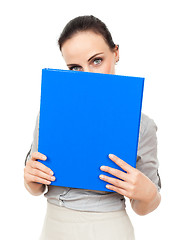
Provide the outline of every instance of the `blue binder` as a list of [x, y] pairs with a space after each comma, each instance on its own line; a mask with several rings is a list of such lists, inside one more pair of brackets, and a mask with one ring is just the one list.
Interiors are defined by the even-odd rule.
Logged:
[[100, 173], [111, 177], [113, 176], [100, 170], [100, 166], [104, 165], [123, 170], [110, 159], [107, 154], [114, 154], [132, 166], [136, 168], [136, 163], [138, 142], [144, 82], [144, 78], [106, 74], [54, 69], [42, 69], [40, 109], [39, 128], [39, 140], [38, 151], [46, 155], [47, 161], [37, 160], [51, 168], [57, 180], [52, 181], [51, 185], [113, 192], [105, 187], [107, 183], [99, 178]]

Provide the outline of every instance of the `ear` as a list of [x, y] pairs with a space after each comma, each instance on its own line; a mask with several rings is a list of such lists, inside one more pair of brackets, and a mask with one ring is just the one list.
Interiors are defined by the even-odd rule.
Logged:
[[116, 44], [114, 50], [115, 58], [115, 62], [116, 64], [119, 60], [119, 45]]

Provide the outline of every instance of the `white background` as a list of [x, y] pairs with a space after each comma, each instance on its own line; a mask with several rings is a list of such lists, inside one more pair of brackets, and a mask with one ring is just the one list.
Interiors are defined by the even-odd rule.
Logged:
[[5, 1], [0, 3], [0, 83], [0, 133], [1, 189], [0, 193], [1, 235], [5, 239], [38, 239], [44, 219], [46, 208], [46, 199], [43, 195], [36, 197], [29, 194], [24, 187], [24, 159], [30, 147], [37, 114], [39, 110], [40, 99], [41, 69], [45, 67], [54, 68], [66, 68], [57, 44], [60, 33], [67, 22], [74, 17], [81, 15], [92, 14], [104, 21], [110, 30], [115, 42], [120, 45], [120, 60], [117, 66], [117, 74], [145, 77], [145, 84], [142, 111], [155, 121], [158, 127], [158, 156], [160, 163], [159, 171], [162, 183], [162, 201], [159, 207], [154, 212], [144, 216], [139, 216], [134, 213], [127, 200], [127, 210], [135, 229], [136, 239], [140, 240], [161, 239], [180, 239], [179, 224], [180, 205], [179, 200], [179, 182], [180, 156], [179, 152], [180, 120], [179, 106], [180, 100], [180, 37], [179, 32], [180, 12], [178, 1], [140, 0], [128, 1], [99, 1], [95, 0], [85, 1], [49, 1], [45, 0], [27, 1]]

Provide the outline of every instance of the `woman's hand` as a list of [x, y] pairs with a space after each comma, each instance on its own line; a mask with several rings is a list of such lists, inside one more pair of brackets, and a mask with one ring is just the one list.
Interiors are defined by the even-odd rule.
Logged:
[[155, 184], [147, 177], [141, 172], [138, 169], [134, 168], [116, 156], [112, 154], [109, 154], [109, 158], [125, 171], [126, 171], [126, 173], [120, 170], [116, 169], [106, 166], [101, 166], [101, 170], [109, 173], [115, 176], [120, 179], [118, 179], [102, 175], [99, 176], [100, 178], [101, 179], [111, 184], [113, 185], [106, 185], [106, 189], [107, 188], [127, 197], [130, 199], [138, 200], [144, 203], [149, 203], [156, 196], [157, 190]]
[[36, 183], [47, 184], [45, 185], [52, 183], [50, 182], [55, 180], [55, 177], [52, 175], [54, 174], [51, 169], [46, 166], [40, 162], [36, 161], [37, 159], [46, 161], [47, 157], [39, 152], [33, 152], [30, 160], [29, 161], [28, 160], [24, 169], [24, 179], [27, 184], [32, 183]]

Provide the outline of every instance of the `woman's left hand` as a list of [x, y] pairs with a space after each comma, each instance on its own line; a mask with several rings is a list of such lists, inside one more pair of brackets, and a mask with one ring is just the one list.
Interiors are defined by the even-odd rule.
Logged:
[[106, 185], [106, 189], [107, 188], [127, 197], [130, 199], [139, 200], [144, 202], [148, 202], [152, 200], [157, 190], [155, 184], [147, 177], [140, 171], [138, 169], [134, 168], [113, 154], [109, 154], [109, 158], [114, 162], [126, 172], [106, 166], [101, 166], [100, 169], [105, 172], [107, 172], [113, 175], [118, 178], [109, 177], [105, 175], [100, 175], [99, 178], [113, 185]]

